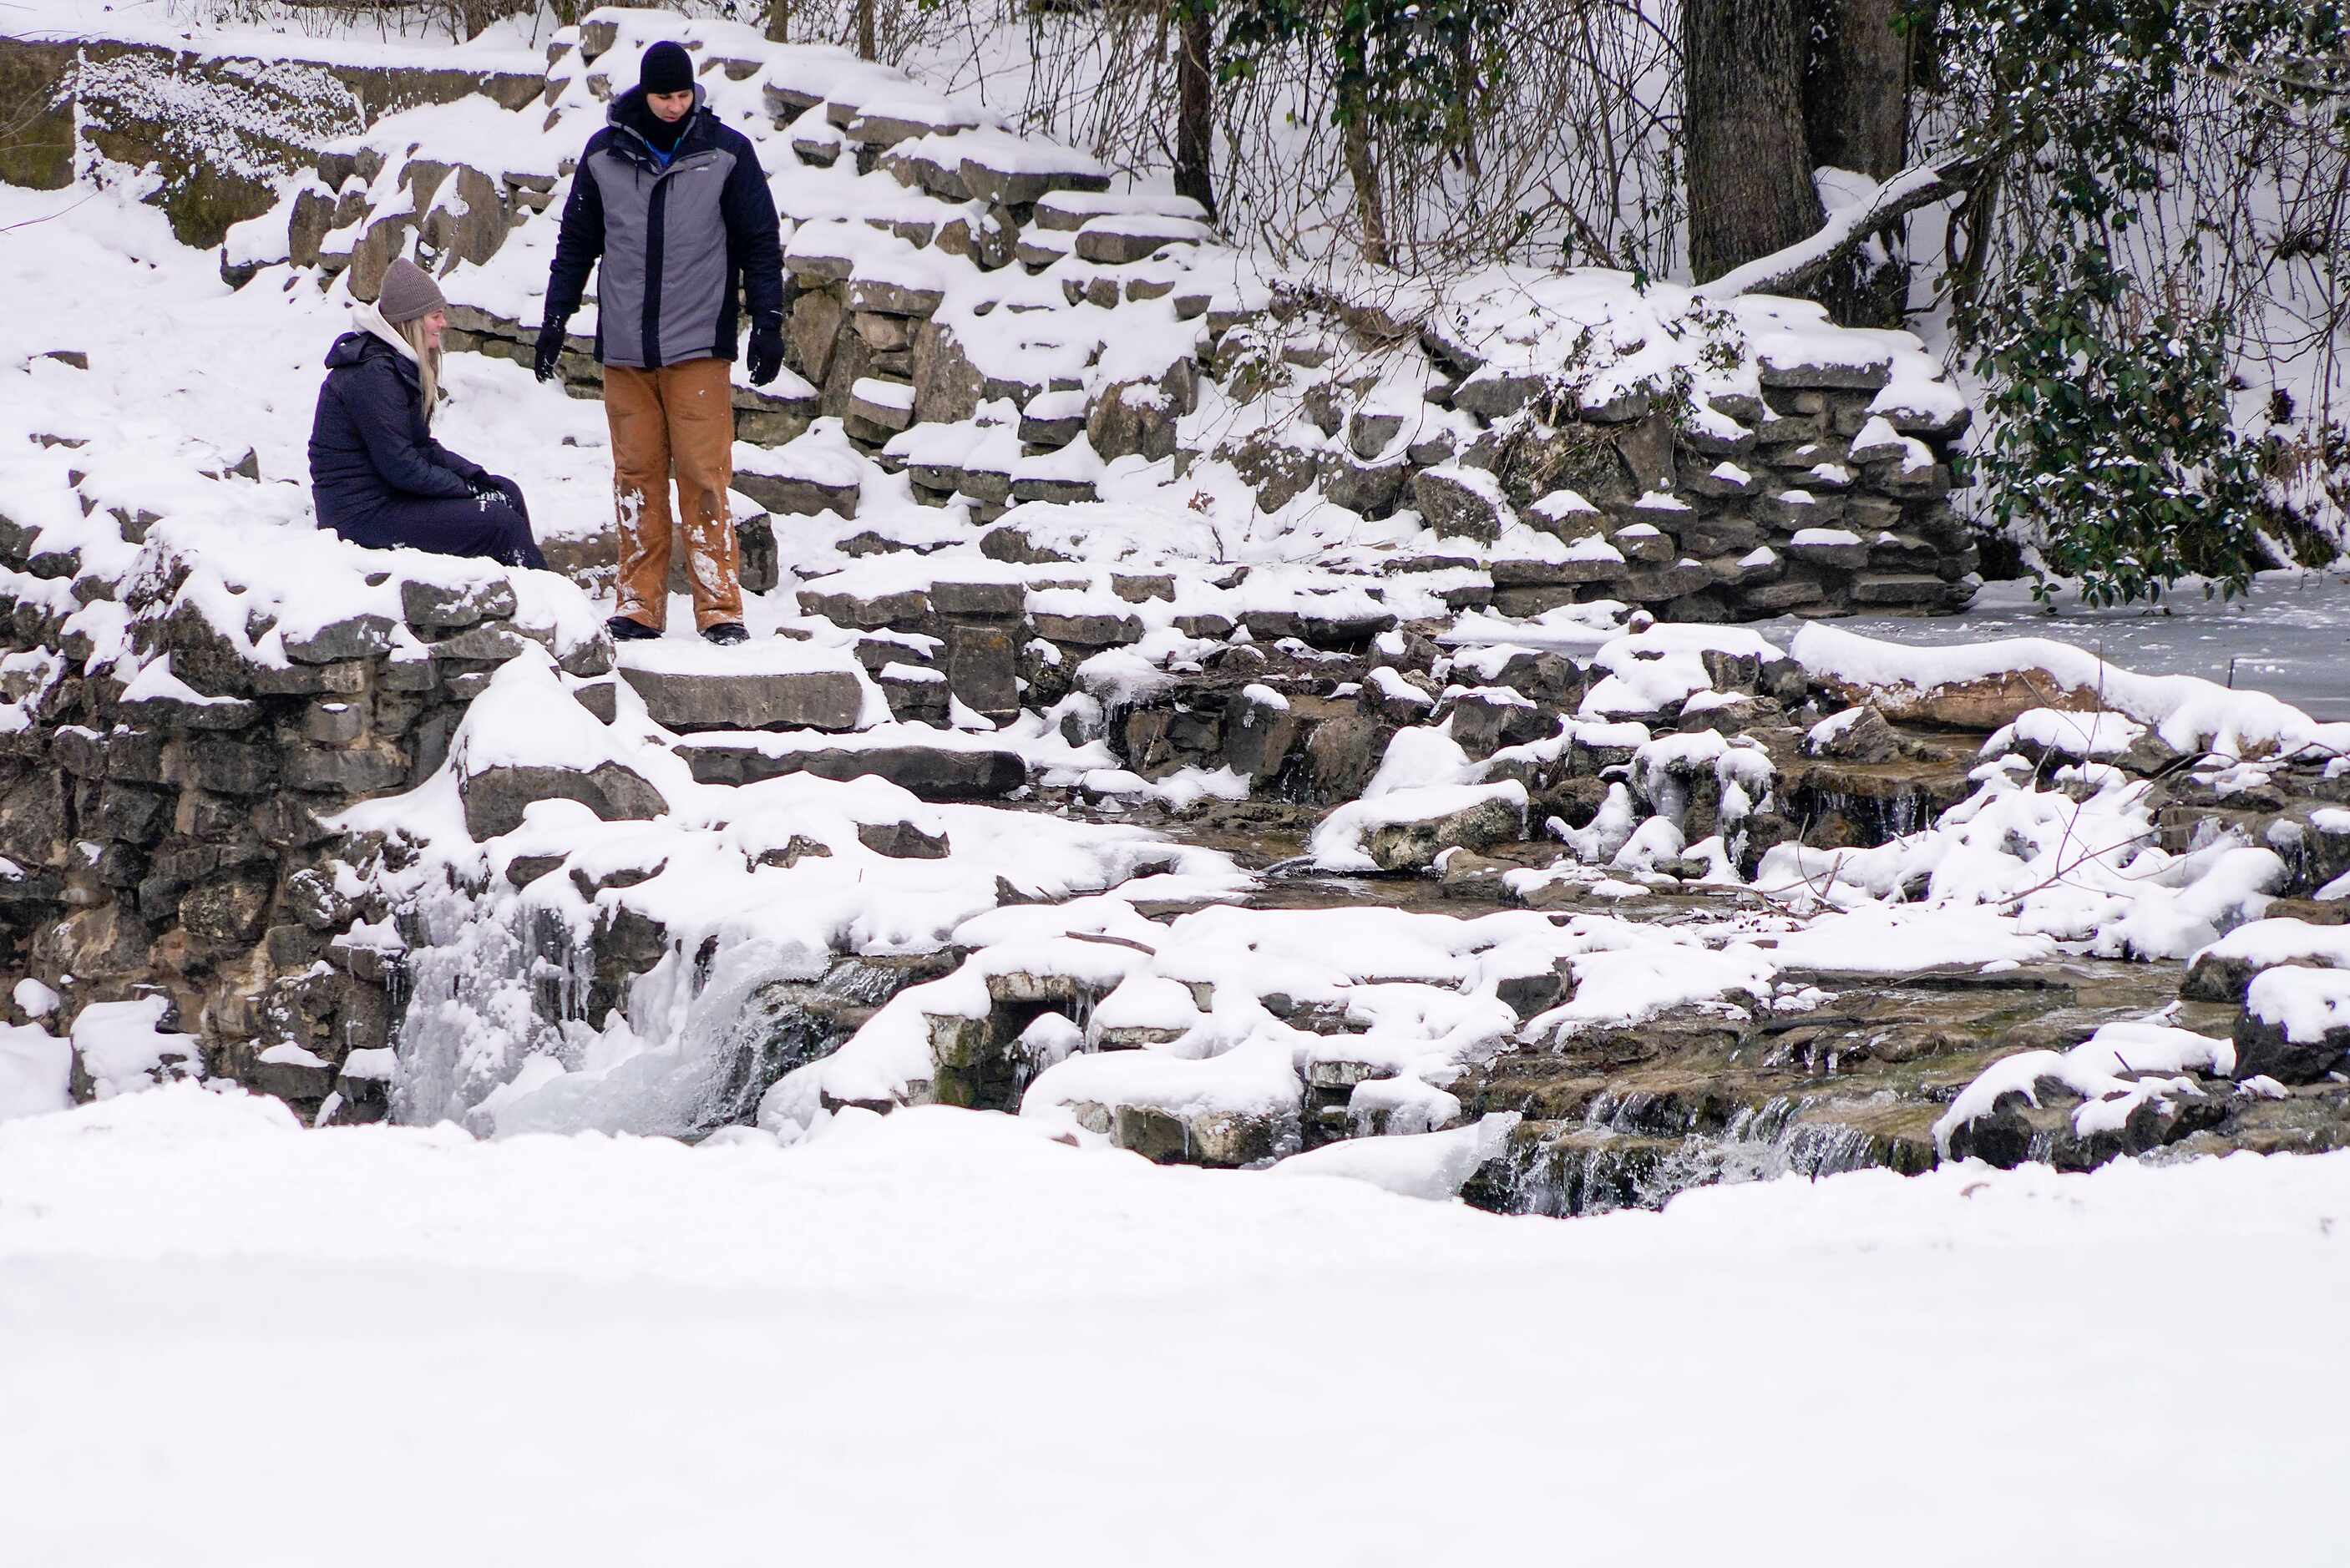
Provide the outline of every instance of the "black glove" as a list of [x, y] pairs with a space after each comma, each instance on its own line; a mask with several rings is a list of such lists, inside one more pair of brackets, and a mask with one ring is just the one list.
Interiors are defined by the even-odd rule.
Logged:
[[555, 379], [558, 372], [560, 358], [565, 346], [566, 323], [559, 320], [550, 320], [542, 326], [537, 337], [534, 363], [534, 372], [537, 381], [546, 382]]
[[484, 472], [468, 479], [466, 483], [475, 496], [485, 499], [511, 500], [514, 491], [514, 482], [502, 476]]
[[785, 351], [783, 336], [779, 325], [762, 323], [754, 326], [750, 337], [747, 364], [750, 381], [755, 386], [764, 386], [775, 379], [782, 368]]

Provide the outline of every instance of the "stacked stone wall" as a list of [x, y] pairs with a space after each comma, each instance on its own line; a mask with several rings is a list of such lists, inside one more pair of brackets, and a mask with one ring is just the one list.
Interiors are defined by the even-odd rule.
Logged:
[[527, 74], [421, 65], [365, 65], [200, 51], [163, 43], [100, 37], [62, 41], [0, 36], [0, 123], [11, 128], [0, 155], [0, 179], [42, 190], [72, 184], [82, 159], [95, 157], [130, 169], [154, 168], [163, 182], [150, 200], [168, 213], [176, 237], [192, 246], [218, 245], [234, 223], [262, 215], [277, 202], [282, 179], [307, 166], [325, 146], [400, 109], [484, 94], [510, 109], [538, 95], [542, 81]]
[[[462, 587], [411, 581], [400, 587], [405, 638], [386, 615], [356, 615], [285, 639], [283, 662], [261, 662], [179, 594], [185, 563], [120, 586], [80, 573], [75, 559], [35, 551], [29, 531], [0, 520], [0, 623], [8, 650], [0, 689], [24, 722], [0, 738], [0, 965], [57, 993], [60, 1008], [44, 1023], [62, 1031], [90, 1003], [163, 996], [172, 1025], [205, 1041], [211, 1070], [314, 1108], [331, 1092], [350, 1053], [385, 1047], [396, 997], [397, 946], [380, 899], [359, 892], [346, 867], [377, 848], [338, 829], [336, 815], [362, 800], [411, 790], [441, 766], [460, 718], [499, 665], [550, 634], [517, 623], [513, 590], [497, 578]], [[138, 665], [168, 653], [169, 680], [135, 683], [81, 672], [92, 651], [88, 634], [65, 629], [76, 599], [121, 592]], [[579, 677], [608, 670], [610, 645], [598, 639], [567, 650], [565, 663]], [[360, 1076], [340, 1085], [348, 1101], [380, 1102], [380, 1080]], [[608, 711], [610, 683], [588, 681], [580, 699]], [[244, 628], [250, 639], [270, 630], [265, 616]]]

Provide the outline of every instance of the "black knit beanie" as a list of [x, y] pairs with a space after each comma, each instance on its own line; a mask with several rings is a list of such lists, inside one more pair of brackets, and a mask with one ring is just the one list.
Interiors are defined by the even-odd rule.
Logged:
[[651, 46], [644, 54], [640, 67], [639, 85], [648, 95], [671, 94], [691, 90], [695, 83], [691, 57], [679, 43], [663, 41]]

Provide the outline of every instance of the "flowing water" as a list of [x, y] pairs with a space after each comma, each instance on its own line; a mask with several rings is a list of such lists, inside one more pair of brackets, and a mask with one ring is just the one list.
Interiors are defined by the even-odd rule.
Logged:
[[[937, 970], [936, 959], [834, 959], [780, 950], [761, 940], [706, 944], [691, 956], [675, 949], [633, 980], [599, 981], [594, 928], [510, 894], [438, 889], [421, 898], [403, 917], [412, 949], [402, 981], [407, 1002], [395, 1036], [394, 1120], [415, 1125], [451, 1120], [478, 1134], [593, 1130], [691, 1137], [754, 1116], [760, 1095], [778, 1075], [835, 1048], [896, 990]], [[604, 996], [626, 1002], [626, 1012], [595, 1005]]]
[[1709, 1131], [1691, 1127], [1648, 1095], [1621, 1096], [1602, 1095], [1591, 1106], [1583, 1127], [1560, 1137], [1515, 1144], [1491, 1189], [1475, 1199], [1501, 1211], [1565, 1217], [1602, 1213], [1627, 1208], [1656, 1209], [1692, 1188], [1773, 1179], [1790, 1175], [1814, 1179], [1867, 1168], [1913, 1168], [1918, 1163], [1909, 1149], [1838, 1116], [1892, 1106], [1890, 1095], [1832, 1100], [1825, 1096], [1782, 1097], [1735, 1111], [1724, 1127]]

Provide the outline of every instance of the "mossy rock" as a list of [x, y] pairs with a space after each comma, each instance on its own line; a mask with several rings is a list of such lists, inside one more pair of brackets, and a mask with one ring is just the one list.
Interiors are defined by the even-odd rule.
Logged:
[[73, 109], [61, 94], [75, 60], [72, 46], [0, 38], [0, 121], [15, 129], [0, 143], [0, 182], [33, 189], [54, 190], [69, 186], [74, 177]]

